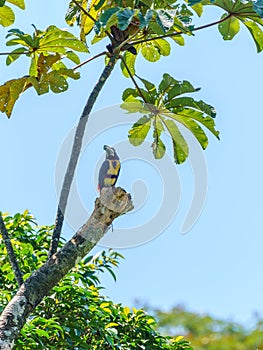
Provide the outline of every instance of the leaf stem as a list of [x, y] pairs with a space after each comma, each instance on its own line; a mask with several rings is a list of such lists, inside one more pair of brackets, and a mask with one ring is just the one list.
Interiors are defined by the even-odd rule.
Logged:
[[3, 239], [8, 255], [9, 260], [13, 270], [14, 274], [19, 287], [23, 284], [23, 279], [22, 274], [17, 261], [15, 254], [9, 235], [6, 227], [1, 213], [0, 214], [0, 230], [2, 234]]

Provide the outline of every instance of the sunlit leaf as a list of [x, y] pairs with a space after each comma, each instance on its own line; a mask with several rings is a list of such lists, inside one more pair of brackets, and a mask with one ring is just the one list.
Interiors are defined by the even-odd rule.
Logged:
[[[129, 70], [132, 75], [132, 77], [135, 73], [135, 64], [136, 56], [129, 52], [130, 51], [125, 51], [122, 57], [124, 57], [123, 58], [125, 62], [128, 67]], [[129, 78], [130, 76], [122, 60], [121, 61], [121, 66], [122, 72], [125, 77]]]
[[190, 97], [179, 97], [173, 99], [166, 103], [165, 104], [166, 109], [177, 108], [191, 107], [193, 108], [201, 111], [213, 118], [216, 116], [216, 112], [213, 106], [210, 105], [201, 100], [197, 101]]
[[129, 133], [128, 135], [130, 143], [134, 145], [134, 146], [138, 146], [142, 144], [146, 137], [150, 129], [151, 125], [151, 118], [147, 117], [148, 116], [144, 116], [138, 120], [132, 127], [129, 131]]
[[169, 56], [171, 51], [170, 43], [167, 40], [163, 39], [156, 39], [154, 42], [155, 47], [157, 47], [158, 48], [161, 55], [165, 56]]
[[22, 77], [24, 78], [14, 79], [6, 82], [4, 85], [0, 86], [0, 111], [4, 113], [9, 117], [10, 117], [15, 103], [19, 97], [22, 92], [28, 87], [28, 78], [26, 77]]
[[152, 148], [153, 154], [156, 159], [160, 159], [164, 156], [166, 149], [166, 148], [164, 144], [161, 139], [161, 134], [164, 130], [164, 128], [162, 124], [162, 122], [159, 116], [155, 116], [157, 117], [154, 117], [153, 128], [154, 126], [153, 138], [154, 140], [152, 144]]
[[208, 143], [208, 139], [205, 133], [198, 123], [190, 117], [188, 112], [183, 111], [182, 112], [174, 113], [162, 113], [165, 115], [171, 118], [185, 126], [186, 128], [190, 130], [199, 142], [203, 149], [207, 148]]
[[155, 45], [153, 42], [147, 42], [142, 45], [141, 52], [144, 58], [149, 61], [151, 62], [155, 62], [159, 60], [161, 56], [160, 51]]
[[25, 4], [24, 0], [8, 0], [6, 1], [22, 9], [25, 9]]
[[156, 13], [157, 13], [156, 18], [156, 20], [159, 25], [165, 32], [169, 30], [173, 25], [174, 23], [174, 19], [173, 19], [176, 13], [176, 11], [170, 10], [157, 10]]
[[0, 7], [0, 26], [1, 24], [4, 28], [5, 27], [9, 26], [13, 24], [15, 20], [15, 15], [12, 9], [9, 7], [5, 5], [2, 7]]
[[6, 64], [9, 65], [18, 59], [22, 53], [26, 52], [25, 49], [26, 48], [21, 47], [19, 48], [18, 48], [12, 51], [12, 53], [7, 56], [6, 60]]

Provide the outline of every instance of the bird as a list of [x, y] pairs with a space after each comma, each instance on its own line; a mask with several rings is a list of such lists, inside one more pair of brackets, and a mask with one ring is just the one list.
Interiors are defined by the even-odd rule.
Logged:
[[104, 145], [103, 149], [106, 151], [106, 158], [102, 164], [99, 172], [98, 185], [98, 192], [99, 190], [100, 192], [103, 187], [114, 187], [115, 184], [118, 178], [121, 166], [120, 161], [115, 149], [114, 148], [107, 145]]

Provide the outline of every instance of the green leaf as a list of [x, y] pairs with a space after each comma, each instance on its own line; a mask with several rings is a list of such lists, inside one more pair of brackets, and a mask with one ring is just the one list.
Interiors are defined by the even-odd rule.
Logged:
[[201, 3], [197, 3], [191, 6], [192, 8], [199, 17], [201, 17], [201, 16], [203, 12], [203, 5]]
[[126, 8], [122, 10], [121, 9], [118, 13], [117, 11], [118, 25], [119, 29], [123, 31], [128, 27], [131, 22], [133, 17], [136, 12], [135, 10], [127, 8]]
[[114, 338], [107, 334], [105, 334], [105, 337], [107, 341], [112, 348], [114, 348]]
[[14, 79], [6, 82], [4, 85], [0, 86], [0, 111], [4, 113], [9, 117], [10, 117], [15, 103], [23, 91], [28, 88], [28, 78], [26, 77], [22, 77], [24, 78]]
[[[209, 116], [204, 116], [202, 112], [200, 112], [190, 109], [186, 109], [186, 108], [181, 111], [176, 113], [175, 114], [183, 116], [185, 118], [187, 118], [188, 117], [197, 121], [203, 125], [215, 136], [219, 139], [219, 130], [218, 132], [215, 128], [215, 124], [214, 119]], [[206, 148], [206, 147], [207, 146], [203, 147]]]
[[115, 15], [116, 21], [117, 24], [117, 19], [116, 12], [120, 11], [119, 10], [119, 8], [117, 7], [113, 8], [110, 8], [104, 11], [100, 16], [98, 20], [101, 25], [105, 27], [107, 26], [109, 21], [113, 15]]
[[208, 139], [205, 133], [198, 123], [197, 123], [190, 117], [188, 112], [182, 111], [183, 112], [173, 113], [162, 113], [165, 115], [175, 120], [183, 125], [192, 132], [194, 136], [195, 136], [202, 147], [204, 149], [207, 147], [208, 143]]
[[160, 117], [156, 116], [153, 124], [154, 124], [154, 129], [153, 136], [154, 140], [152, 144], [152, 148], [153, 154], [156, 159], [160, 159], [164, 156], [166, 149], [166, 148], [160, 137], [164, 129]]
[[73, 26], [77, 19], [78, 18], [80, 17], [80, 10], [78, 6], [74, 3], [71, 1], [69, 5], [68, 9], [66, 13], [65, 18], [66, 23], [70, 26]]
[[0, 26], [1, 24], [4, 28], [5, 27], [9, 26], [13, 24], [15, 20], [15, 15], [12, 9], [9, 7], [5, 5], [2, 7], [0, 7]]
[[131, 102], [125, 102], [120, 105], [123, 109], [127, 110], [128, 113], [150, 113], [150, 111], [147, 107], [147, 105], [145, 105], [141, 102], [137, 100], [135, 100]]
[[159, 53], [164, 56], [169, 56], [170, 54], [171, 49], [170, 45], [168, 41], [164, 39], [157, 39], [154, 41], [154, 45], [159, 49]]
[[19, 52], [20, 53], [22, 54], [24, 51], [25, 53], [25, 48], [22, 47], [18, 48], [12, 51], [11, 54], [8, 55], [6, 59], [6, 64], [9, 65], [19, 58], [20, 56]]
[[48, 333], [49, 332], [47, 332], [42, 329], [36, 328], [35, 331], [38, 336], [42, 337], [46, 337], [48, 340], [50, 337]]
[[160, 56], [160, 52], [158, 48], [159, 47], [156, 47], [154, 43], [150, 42], [145, 42], [147, 43], [143, 43], [141, 50], [141, 52], [144, 58], [149, 61], [151, 62], [155, 62], [159, 60], [161, 55]]
[[150, 9], [148, 9], [144, 17], [141, 12], [138, 13], [138, 17], [140, 22], [140, 27], [141, 29], [147, 27], [149, 25], [150, 21], [152, 18], [154, 14], [154, 11]]
[[166, 127], [172, 139], [173, 145], [174, 155], [174, 159], [177, 164], [180, 164], [184, 162], [188, 156], [189, 151], [188, 146], [184, 138], [178, 128], [175, 122], [173, 121], [162, 117], [162, 121], [163, 123]]
[[263, 32], [262, 30], [255, 22], [247, 20], [244, 20], [243, 23], [247, 28], [250, 32], [253, 38], [257, 48], [257, 52], [261, 52], [263, 49]]
[[156, 22], [158, 23], [162, 30], [166, 32], [167, 31], [172, 27], [174, 23], [174, 19], [173, 19], [176, 13], [175, 11], [171, 10], [157, 10], [156, 13], [157, 13], [156, 18]]
[[67, 51], [65, 54], [68, 59], [77, 64], [81, 63], [80, 62], [80, 59], [78, 55], [72, 51]]
[[[148, 92], [150, 96], [150, 100], [149, 102], [153, 104], [154, 104], [155, 100], [157, 97], [157, 91], [155, 85], [147, 80], [142, 78], [137, 75], [136, 77], [143, 83]], [[139, 95], [140, 94], [136, 95], [139, 96]]]
[[49, 92], [49, 88], [55, 93], [60, 93], [66, 91], [68, 88], [67, 76], [74, 79], [78, 79], [80, 74], [76, 74], [73, 70], [67, 69], [63, 69], [63, 68], [59, 70], [55, 70], [43, 75], [41, 79], [38, 83], [36, 82], [33, 83], [34, 87], [39, 95], [45, 94], [45, 93]]
[[38, 69], [37, 65], [38, 57], [36, 53], [34, 53], [32, 58], [31, 61], [30, 67], [29, 70], [29, 75], [32, 76], [37, 77], [38, 75]]
[[172, 86], [178, 83], [178, 81], [176, 80], [171, 76], [167, 73], [165, 73], [164, 72], [163, 77], [159, 85], [159, 90], [160, 92], [164, 92], [166, 91]]
[[138, 120], [132, 127], [129, 131], [129, 133], [128, 135], [130, 143], [134, 145], [134, 146], [138, 146], [142, 144], [146, 137], [150, 129], [151, 125], [151, 118], [147, 117], [148, 116], [144, 116]]
[[199, 89], [194, 88], [192, 84], [190, 82], [183, 80], [185, 81], [179, 81], [173, 84], [172, 85], [168, 92], [168, 100], [170, 100], [177, 96], [187, 93], [198, 91]]
[[179, 108], [183, 109], [185, 107], [191, 107], [193, 108], [201, 111], [213, 118], [216, 116], [216, 112], [213, 106], [206, 104], [203, 100], [197, 101], [190, 97], [178, 97], [180, 98], [175, 98], [170, 101], [167, 103], [165, 103], [165, 107], [170, 110], [172, 108]]
[[183, 36], [181, 35], [177, 35], [175, 36], [171, 36], [171, 40], [172, 38], [178, 45], [183, 46], [185, 45], [185, 41]]
[[[218, 27], [221, 34], [224, 40], [232, 40], [235, 35], [239, 32], [240, 28], [239, 20], [236, 17], [232, 16], [220, 23]], [[225, 18], [229, 15], [227, 14], [222, 14], [224, 15], [220, 18], [223, 19]]]

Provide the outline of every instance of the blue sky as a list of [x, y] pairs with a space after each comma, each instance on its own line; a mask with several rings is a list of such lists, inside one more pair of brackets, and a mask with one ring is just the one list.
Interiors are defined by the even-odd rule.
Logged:
[[[195, 97], [205, 100], [216, 107], [217, 113], [216, 123], [221, 137], [220, 141], [209, 135], [210, 144], [204, 154], [208, 177], [208, 192], [203, 212], [188, 234], [181, 235], [180, 231], [193, 196], [193, 173], [189, 161], [175, 169], [174, 182], [168, 184], [175, 193], [178, 209], [171, 224], [157, 238], [139, 246], [120, 250], [125, 257], [118, 270], [116, 284], [106, 275], [102, 277], [106, 294], [116, 302], [133, 305], [135, 299], [166, 309], [181, 302], [197, 312], [209, 312], [217, 316], [249, 322], [252, 312], [257, 311], [261, 313], [263, 308], [261, 291], [263, 287], [262, 272], [262, 184], [263, 166], [261, 153], [263, 122], [261, 106], [262, 96], [262, 54], [257, 54], [255, 46], [247, 30], [243, 29], [233, 41], [224, 42], [215, 27], [198, 32], [194, 37], [186, 38], [186, 47], [174, 46], [171, 56], [153, 64], [138, 58], [137, 73], [156, 83], [161, 79], [163, 73], [168, 72], [178, 80], [185, 79], [202, 88]], [[96, 81], [104, 63], [102, 58], [81, 69], [81, 81], [71, 81], [69, 90], [63, 94], [50, 94], [39, 97], [32, 91], [27, 91], [19, 100], [9, 121], [4, 114], [0, 118], [1, 175], [0, 190], [0, 210], [12, 213], [29, 209], [41, 224], [53, 224], [57, 203], [55, 170], [64, 140], [77, 121], [90, 91]], [[89, 212], [97, 194], [94, 182], [99, 165], [103, 158], [102, 144], [118, 144], [123, 141], [126, 147], [120, 149], [123, 163], [119, 184], [129, 190], [139, 194], [134, 199], [139, 208], [134, 213], [120, 219], [114, 226], [114, 230], [128, 228], [131, 233], [158, 213], [162, 200], [164, 174], [171, 171], [158, 165], [164, 173], [159, 173], [149, 151], [149, 161], [143, 162], [140, 156], [136, 158], [140, 151], [127, 145], [127, 122], [132, 122], [132, 117], [124, 115], [125, 123], [97, 133], [95, 138], [88, 142], [79, 164], [76, 179], [76, 185], [84, 207]], [[15, 26], [25, 31], [32, 31], [30, 24], [34, 23], [39, 28], [44, 28], [51, 23], [66, 28], [63, 18], [66, 5], [62, 0], [54, 2], [50, 1], [27, 1], [27, 12], [19, 11]], [[120, 104], [122, 89], [131, 86], [131, 82], [122, 76], [117, 67], [94, 107], [98, 112], [90, 118], [97, 128], [105, 126], [105, 119], [111, 117], [111, 107]], [[21, 60], [6, 69], [3, 56], [0, 61], [1, 85], [8, 79], [26, 74], [25, 61]], [[207, 23], [219, 18], [220, 12], [209, 8], [200, 22]], [[6, 51], [3, 39], [7, 30], [1, 28], [1, 52]], [[65, 234], [68, 238], [73, 232], [72, 225], [65, 225]], [[125, 155], [125, 148], [129, 151], [132, 155]], [[92, 47], [91, 52], [96, 54], [96, 48]]]

